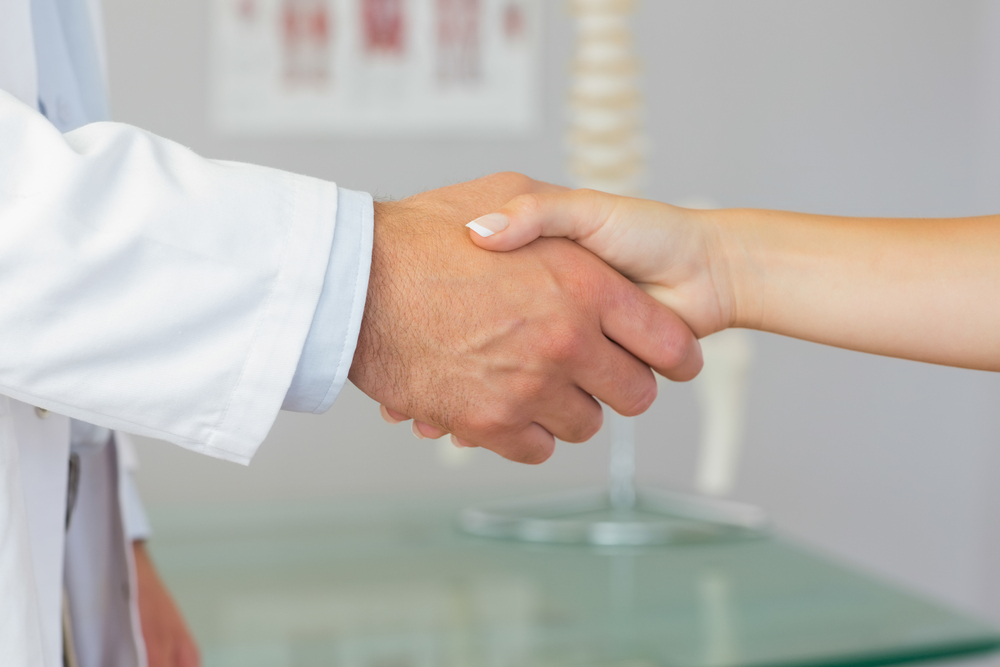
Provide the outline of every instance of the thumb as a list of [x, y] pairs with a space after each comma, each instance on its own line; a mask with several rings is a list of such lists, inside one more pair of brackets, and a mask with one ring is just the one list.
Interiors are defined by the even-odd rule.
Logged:
[[488, 214], [466, 224], [472, 231], [470, 235], [474, 243], [482, 248], [495, 251], [507, 251], [522, 247], [540, 237], [563, 237], [576, 241], [583, 242], [606, 222], [614, 204], [614, 198], [604, 193], [590, 190], [567, 191], [529, 194], [516, 197], [496, 212]]

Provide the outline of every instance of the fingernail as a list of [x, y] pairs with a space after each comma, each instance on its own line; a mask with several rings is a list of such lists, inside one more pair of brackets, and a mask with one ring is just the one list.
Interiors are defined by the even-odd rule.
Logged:
[[461, 444], [461, 443], [456, 436], [452, 434], [450, 437], [452, 444], [457, 448], [465, 448], [465, 445]]
[[488, 237], [504, 230], [509, 226], [509, 220], [507, 216], [501, 213], [492, 213], [481, 217], [465, 225], [471, 229], [482, 237]]
[[380, 405], [380, 411], [381, 415], [385, 421], [391, 424], [397, 424], [401, 421], [395, 418], [390, 415], [385, 405]]
[[411, 426], [411, 430], [413, 434], [417, 439], [422, 440], [427, 438], [418, 430], [416, 421], [414, 421]]

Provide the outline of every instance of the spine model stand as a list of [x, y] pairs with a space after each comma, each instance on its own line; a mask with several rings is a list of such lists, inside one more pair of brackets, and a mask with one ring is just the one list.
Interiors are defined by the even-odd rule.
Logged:
[[[571, 0], [570, 7], [577, 29], [569, 102], [568, 166], [577, 187], [594, 189], [618, 195], [639, 196], [645, 180], [645, 137], [643, 133], [643, 100], [639, 84], [640, 68], [630, 24], [636, 9], [635, 0]], [[612, 431], [610, 502], [615, 509], [628, 510], [636, 506], [634, 421], [611, 412]]]

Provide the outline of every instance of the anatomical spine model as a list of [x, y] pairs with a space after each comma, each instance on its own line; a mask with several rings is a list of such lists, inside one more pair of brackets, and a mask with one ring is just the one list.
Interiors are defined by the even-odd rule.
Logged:
[[642, 127], [643, 101], [639, 85], [640, 69], [629, 22], [637, 4], [632, 0], [572, 0], [570, 6], [577, 28], [569, 103], [570, 127], [568, 136], [569, 168], [578, 186], [631, 196], [639, 195], [644, 179], [645, 165]]

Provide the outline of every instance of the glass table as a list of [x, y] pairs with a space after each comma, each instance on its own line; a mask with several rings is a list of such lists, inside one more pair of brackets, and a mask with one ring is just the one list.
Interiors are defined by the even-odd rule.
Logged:
[[643, 547], [599, 547], [532, 544], [467, 536], [456, 528], [455, 516], [467, 502], [399, 503], [173, 509], [151, 512], [156, 533], [149, 547], [200, 642], [206, 667], [644, 667], [725, 667], [872, 665], [982, 653], [1000, 648], [1000, 634], [992, 627], [835, 563], [777, 536], [767, 535], [701, 543]]

